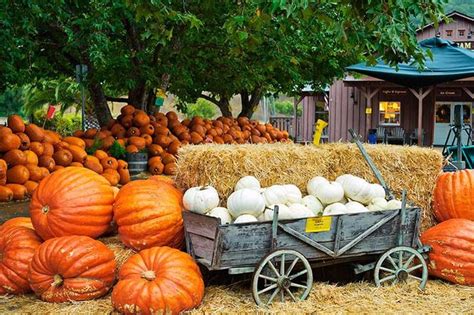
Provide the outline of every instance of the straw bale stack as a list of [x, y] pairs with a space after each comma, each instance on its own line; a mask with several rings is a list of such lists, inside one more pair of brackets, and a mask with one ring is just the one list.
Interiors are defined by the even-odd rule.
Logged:
[[[233, 190], [235, 184], [242, 176], [252, 175], [258, 178], [264, 187], [276, 184], [294, 184], [306, 193], [306, 184], [313, 176], [323, 176], [331, 180], [342, 174], [353, 174], [364, 178], [372, 182], [376, 182], [375, 178], [355, 144], [347, 143], [335, 143], [318, 146], [305, 146], [293, 144], [231, 145], [212, 145], [186, 146], [180, 149], [177, 169], [176, 181], [179, 187], [186, 189], [190, 187], [204, 185], [213, 185], [219, 193], [222, 200], [226, 200]], [[431, 208], [431, 198], [436, 178], [441, 171], [443, 160], [442, 155], [437, 151], [432, 149], [415, 147], [386, 145], [366, 145], [366, 149], [381, 172], [383, 177], [395, 194], [399, 197], [402, 190], [407, 188], [409, 201], [423, 209], [422, 231], [434, 225]]]

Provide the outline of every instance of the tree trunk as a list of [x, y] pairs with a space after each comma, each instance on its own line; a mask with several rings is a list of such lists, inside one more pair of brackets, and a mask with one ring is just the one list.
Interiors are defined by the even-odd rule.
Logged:
[[227, 117], [233, 117], [231, 107], [229, 101], [229, 99], [225, 97], [221, 97], [223, 98], [220, 98], [217, 105], [221, 112], [222, 116]]
[[88, 86], [89, 92], [94, 105], [95, 114], [101, 126], [106, 125], [112, 118], [111, 112], [108, 106], [105, 94], [100, 83], [92, 82]]
[[247, 91], [243, 91], [240, 93], [241, 97], [242, 110], [241, 111], [238, 117], [247, 117], [250, 119], [256, 110], [258, 106], [263, 93], [261, 88], [255, 88], [252, 92], [251, 98]]
[[146, 104], [148, 93], [145, 82], [137, 82], [136, 88], [129, 90], [128, 95], [129, 104], [133, 105], [136, 109], [146, 110]]

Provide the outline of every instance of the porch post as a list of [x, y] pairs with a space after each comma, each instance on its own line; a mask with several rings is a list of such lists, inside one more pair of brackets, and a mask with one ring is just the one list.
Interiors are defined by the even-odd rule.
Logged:
[[294, 135], [294, 139], [295, 143], [297, 142], [298, 130], [298, 125], [297, 108], [298, 104], [303, 100], [305, 96], [301, 96], [298, 98], [294, 97], [294, 129], [293, 127]]
[[423, 104], [423, 100], [433, 89], [433, 87], [429, 87], [425, 92], [423, 92], [423, 88], [418, 88], [418, 92], [410, 87], [410, 90], [413, 94], [418, 100], [418, 133], [417, 135], [418, 139], [417, 143], [420, 147], [421, 146], [423, 145], [422, 140], [422, 122]]
[[366, 98], [367, 102], [366, 109], [369, 108], [371, 109], [371, 114], [369, 115], [366, 111], [366, 129], [367, 133], [369, 128], [370, 130], [371, 124], [371, 119], [373, 111], [372, 106], [372, 99], [375, 95], [375, 94], [379, 92], [380, 88], [376, 88], [372, 91], [370, 87], [365, 88], [361, 87], [360, 90], [363, 96]]

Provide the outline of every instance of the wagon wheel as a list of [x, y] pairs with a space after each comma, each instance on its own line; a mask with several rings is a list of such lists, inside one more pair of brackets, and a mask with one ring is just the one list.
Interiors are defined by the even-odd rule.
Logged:
[[280, 301], [285, 302], [287, 298], [292, 301], [298, 301], [306, 299], [310, 292], [312, 287], [313, 279], [312, 269], [307, 259], [300, 253], [294, 250], [281, 249], [273, 251], [262, 259], [254, 273], [252, 284], [252, 292], [255, 302], [260, 306], [265, 306], [269, 305], [279, 296]]
[[391, 249], [383, 254], [378, 261], [375, 267], [374, 276], [375, 284], [378, 286], [382, 286], [386, 284], [395, 284], [399, 282], [406, 282], [410, 280], [419, 282], [419, 288], [424, 290], [428, 277], [428, 272], [427, 265], [422, 255], [416, 250], [412, 248], [403, 246], [399, 246]]

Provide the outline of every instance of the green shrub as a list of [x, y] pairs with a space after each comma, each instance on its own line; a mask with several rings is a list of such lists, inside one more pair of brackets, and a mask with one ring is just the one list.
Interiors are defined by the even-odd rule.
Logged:
[[[60, 134], [66, 136], [71, 135], [74, 131], [82, 129], [81, 116], [74, 114], [67, 114], [61, 115], [58, 113], [56, 113], [52, 120], [47, 120], [45, 124], [45, 128], [50, 130], [54, 130]], [[46, 118], [46, 110], [37, 110], [33, 115], [33, 122], [38, 125], [42, 126]]]
[[[292, 116], [294, 115], [294, 106], [292, 102], [288, 101], [276, 101], [274, 104], [275, 112], [277, 115]], [[299, 118], [302, 114], [302, 109], [299, 105], [297, 108], [297, 115]]]
[[196, 102], [197, 103], [187, 103], [184, 115], [185, 114], [187, 118], [191, 118], [197, 116], [203, 117], [205, 119], [210, 119], [214, 118], [217, 114], [218, 110], [217, 106], [211, 102], [201, 98], [198, 98]]

